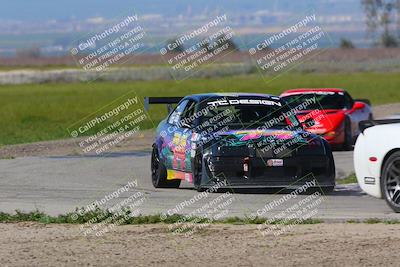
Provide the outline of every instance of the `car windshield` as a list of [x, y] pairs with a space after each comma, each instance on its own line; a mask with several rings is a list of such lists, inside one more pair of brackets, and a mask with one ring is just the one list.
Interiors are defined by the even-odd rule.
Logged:
[[207, 105], [203, 110], [201, 119], [201, 123], [220, 121], [224, 121], [224, 124], [234, 128], [256, 128], [262, 126], [269, 128], [282, 128], [290, 126], [298, 126], [299, 122], [294, 114], [288, 114], [289, 108], [278, 100], [273, 100], [266, 98], [232, 98], [226, 99], [225, 100], [207, 101]]
[[285, 100], [293, 107], [298, 106], [303, 104], [307, 104], [306, 110], [327, 109], [341, 109], [345, 108], [345, 98], [343, 93], [339, 92], [338, 93], [332, 92], [308, 92], [303, 94], [297, 94], [281, 97]]

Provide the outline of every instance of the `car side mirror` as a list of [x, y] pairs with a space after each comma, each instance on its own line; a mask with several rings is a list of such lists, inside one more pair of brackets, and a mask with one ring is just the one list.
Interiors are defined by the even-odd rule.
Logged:
[[187, 123], [183, 121], [181, 121], [181, 127], [189, 129], [192, 129], [193, 127]]
[[353, 109], [357, 109], [356, 110], [365, 108], [365, 103], [361, 102], [355, 102], [353, 106]]
[[306, 128], [308, 128], [314, 126], [316, 125], [314, 124], [316, 124], [314, 119], [313, 118], [309, 118], [307, 119], [303, 122], [303, 126]]

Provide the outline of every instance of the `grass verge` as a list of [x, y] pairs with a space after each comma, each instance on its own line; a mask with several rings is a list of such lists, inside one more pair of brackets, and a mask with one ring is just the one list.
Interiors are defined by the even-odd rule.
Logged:
[[[158, 224], [163, 223], [163, 224], [188, 223], [210, 223], [210, 220], [198, 217], [189, 217], [177, 214], [164, 217], [158, 214], [156, 215], [141, 215], [130, 217], [128, 212], [124, 214], [118, 214], [112, 213], [108, 210], [96, 209], [92, 211], [84, 212], [78, 209], [76, 211], [65, 214], [66, 215], [52, 216], [48, 215], [38, 210], [30, 212], [22, 212], [17, 210], [15, 214], [0, 212], [0, 223], [23, 222], [37, 222], [47, 224], [59, 224], [63, 223], [70, 224], [81, 224], [107, 221], [110, 223], [121, 221], [123, 225]], [[270, 224], [294, 224], [295, 220], [269, 220], [266, 218], [261, 218], [257, 217], [253, 219], [246, 217], [242, 218], [238, 217], [227, 217], [222, 219], [214, 220], [211, 223], [220, 224], [234, 224], [238, 225], [251, 224], [263, 224], [267, 222]], [[317, 219], [307, 219], [300, 221], [296, 221], [296, 224], [315, 224], [322, 223], [322, 221]], [[112, 218], [112, 220], [107, 220], [108, 218]]]
[[[103, 223], [104, 221], [108, 221], [108, 223], [113, 223], [117, 221], [122, 222], [121, 225], [159, 224], [165, 224], [188, 223], [195, 224], [210, 223], [210, 221], [204, 218], [196, 217], [188, 217], [184, 215], [177, 214], [164, 217], [159, 214], [153, 215], [140, 215], [128, 218], [121, 215], [117, 215], [108, 211], [97, 208], [95, 210], [87, 212], [82, 212], [84, 209], [77, 209], [73, 212], [68, 213], [63, 215], [53, 216], [48, 215], [38, 210], [30, 212], [23, 212], [18, 210], [13, 214], [0, 212], [0, 223], [31, 222], [36, 222], [46, 224], [74, 224], [97, 223]], [[300, 224], [317, 224], [324, 223], [324, 220], [318, 219], [294, 220], [270, 220], [266, 218], [262, 218], [258, 217], [251, 219], [248, 217], [239, 217], [235, 216], [211, 221], [214, 224], [230, 224], [234, 225], [257, 224], [268, 224], [272, 225], [277, 224], [281, 225]], [[355, 223], [376, 224], [380, 223], [387, 224], [400, 224], [400, 220], [386, 220], [375, 218], [370, 218], [363, 220], [347, 220], [346, 223]], [[107, 220], [108, 217], [113, 219], [111, 220]]]
[[[37, 210], [30, 212], [22, 212], [17, 210], [14, 214], [0, 212], [0, 223], [27, 222], [36, 222], [46, 224], [71, 224], [100, 223], [107, 221], [111, 223], [118, 221], [122, 221], [121, 225], [161, 224], [165, 224], [188, 223], [195, 224], [210, 223], [210, 220], [198, 217], [189, 217], [177, 214], [164, 217], [159, 214], [153, 215], [140, 215], [131, 217], [113, 213], [98, 208], [92, 211], [85, 212], [81, 209], [77, 209], [73, 212], [68, 213], [64, 215], [55, 216], [51, 216]], [[270, 220], [266, 218], [257, 217], [252, 219], [248, 217], [243, 217], [243, 218], [235, 216], [212, 221], [213, 224], [230, 224], [235, 225], [258, 224], [268, 224], [272, 225], [277, 224], [281, 225], [300, 224], [307, 224], [305, 225], [325, 223], [324, 221], [319, 219], [293, 220]], [[356, 223], [375, 224], [379, 223], [388, 224], [400, 224], [400, 220], [384, 220], [376, 218], [370, 218], [363, 220], [347, 220], [346, 223]], [[111, 220], [107, 220], [107, 218], [114, 218]], [[127, 212], [125, 215], [129, 215]]]
[[357, 181], [356, 175], [353, 173], [348, 176], [342, 179], [338, 179], [337, 182], [337, 183], [342, 185], [347, 184], [359, 183]]
[[[67, 130], [70, 126], [115, 100], [125, 94], [133, 92], [141, 99], [145, 96], [184, 96], [189, 94], [211, 92], [248, 92], [267, 93], [276, 95], [290, 88], [309, 87], [337, 87], [347, 89], [354, 98], [369, 98], [374, 105], [400, 102], [400, 95], [398, 89], [400, 82], [400, 73], [352, 73], [348, 74], [285, 74], [267, 84], [260, 75], [252, 75], [207, 79], [190, 79], [178, 82], [172, 81], [99, 82], [79, 83], [0, 85], [0, 124], [3, 128], [0, 132], [0, 145], [24, 143], [61, 139], [70, 137]], [[166, 116], [166, 108], [162, 105], [154, 105], [149, 110], [152, 121], [156, 124]], [[142, 127], [149, 128], [154, 126], [149, 124]]]
[[385, 224], [400, 224], [400, 221], [398, 220], [384, 220], [376, 218], [368, 218], [370, 219], [362, 220], [348, 220], [347, 223], [357, 223], [374, 224], [382, 223]]

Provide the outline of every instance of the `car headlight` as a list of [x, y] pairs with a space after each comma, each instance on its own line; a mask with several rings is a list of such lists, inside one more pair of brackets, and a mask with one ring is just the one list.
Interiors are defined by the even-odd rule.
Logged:
[[333, 137], [337, 135], [337, 132], [335, 131], [330, 131], [326, 133], [325, 132], [324, 136], [331, 137]]

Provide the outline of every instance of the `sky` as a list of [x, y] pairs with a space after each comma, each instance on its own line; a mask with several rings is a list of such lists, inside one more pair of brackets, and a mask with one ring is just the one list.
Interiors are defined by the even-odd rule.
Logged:
[[113, 0], [10, 0], [0, 0], [1, 7], [0, 12], [0, 20], [15, 20], [26, 21], [39, 20], [62, 19], [70, 19], [72, 18], [81, 19], [98, 16], [108, 17], [106, 18], [116, 17], [130, 8], [134, 8], [139, 14], [150, 13], [154, 13], [173, 16], [182, 13], [186, 13], [189, 5], [192, 12], [198, 12], [209, 9], [221, 8], [230, 12], [238, 12], [242, 13], [251, 12], [256, 12], [260, 10], [281, 11], [299, 12], [301, 13], [311, 8], [322, 14], [340, 14], [344, 12], [354, 14], [361, 14], [362, 10], [360, 4], [360, 0], [254, 0], [250, 1], [246, 0], [199, 0], [195, 1], [189, 0]]

